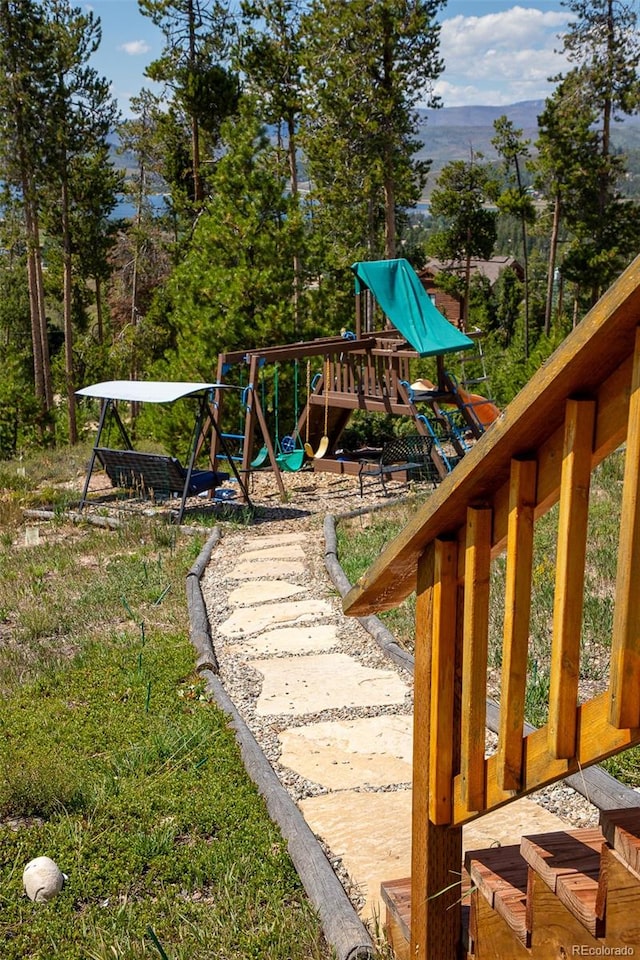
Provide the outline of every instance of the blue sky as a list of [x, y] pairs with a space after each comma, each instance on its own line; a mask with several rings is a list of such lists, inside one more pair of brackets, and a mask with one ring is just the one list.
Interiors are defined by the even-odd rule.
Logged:
[[[564, 68], [563, 59], [555, 52], [562, 46], [558, 37], [566, 27], [567, 11], [558, 0], [522, 0], [521, 4], [509, 0], [450, 0], [442, 13], [441, 53], [445, 63], [445, 70], [435, 87], [445, 106], [459, 106], [473, 104], [504, 105], [524, 100], [543, 99], [553, 91], [548, 78]], [[101, 18], [103, 34], [102, 45], [93, 62], [99, 73], [109, 79], [123, 115], [130, 115], [129, 98], [151, 83], [143, 77], [145, 68], [162, 50], [162, 36], [149, 19], [139, 14], [137, 0], [93, 0], [85, 5]]]

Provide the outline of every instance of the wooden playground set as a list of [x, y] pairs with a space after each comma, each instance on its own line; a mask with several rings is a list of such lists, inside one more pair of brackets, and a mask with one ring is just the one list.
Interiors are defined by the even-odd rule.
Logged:
[[[455, 328], [436, 310], [407, 260], [353, 264], [356, 281], [355, 331], [332, 337], [263, 348], [227, 352], [219, 354], [212, 414], [219, 431], [212, 436], [211, 462], [219, 460], [221, 438], [234, 445], [239, 472], [246, 477], [259, 468], [271, 467], [283, 493], [281, 471], [295, 471], [309, 463], [318, 472], [359, 474], [361, 463], [371, 450], [344, 450], [340, 440], [354, 410], [409, 418], [417, 435], [431, 438], [432, 460], [440, 478], [446, 476], [500, 413], [493, 403], [482, 395], [470, 391], [469, 380], [460, 381], [445, 366], [445, 356], [465, 351], [465, 359], [474, 361], [478, 342]], [[295, 365], [296, 396], [300, 379], [306, 383], [303, 409], [296, 412], [292, 431], [281, 438], [278, 420], [278, 368], [285, 363]], [[225, 431], [225, 408], [230, 391], [241, 391], [244, 423], [238, 432]], [[273, 367], [275, 428], [268, 426], [260, 386], [267, 367]], [[419, 359], [436, 357], [436, 382], [411, 377]], [[376, 330], [372, 302], [377, 301], [386, 319], [386, 328]]]
[[[181, 496], [177, 519], [182, 522], [187, 498], [207, 491], [217, 500], [237, 495], [250, 505], [250, 477], [255, 470], [272, 470], [282, 498], [285, 494], [282, 472], [295, 472], [310, 464], [315, 471], [361, 475], [368, 458], [380, 461], [397, 449], [398, 464], [383, 462], [377, 469], [382, 478], [393, 473], [405, 479], [414, 464], [405, 452], [419, 449], [416, 440], [383, 449], [344, 450], [339, 443], [353, 411], [410, 418], [415, 438], [424, 438], [423, 450], [428, 450], [429, 478], [441, 479], [447, 475], [500, 413], [493, 403], [483, 396], [469, 391], [467, 380], [460, 381], [445, 367], [445, 356], [463, 353], [474, 363], [478, 342], [448, 322], [433, 305], [411, 265], [403, 259], [353, 264], [356, 284], [355, 331], [310, 341], [220, 353], [214, 383], [113, 381], [95, 384], [77, 391], [78, 395], [100, 399], [104, 404], [80, 506], [88, 505], [90, 480], [94, 467], [101, 466], [114, 487], [160, 499]], [[117, 404], [122, 403], [169, 403], [186, 396], [197, 400], [195, 424], [184, 468], [175, 457], [135, 451]], [[280, 436], [279, 371], [286, 365], [294, 365], [294, 423], [290, 433]], [[418, 360], [435, 357], [437, 382], [411, 378]], [[263, 387], [266, 369], [271, 369], [271, 417], [267, 413]], [[120, 440], [117, 449], [106, 445], [107, 426], [115, 425]], [[304, 378], [306, 389], [304, 408], [298, 411], [299, 385]], [[376, 330], [376, 301], [384, 317], [383, 328]], [[196, 467], [204, 451], [208, 453], [207, 470]], [[222, 486], [230, 479], [236, 489]]]

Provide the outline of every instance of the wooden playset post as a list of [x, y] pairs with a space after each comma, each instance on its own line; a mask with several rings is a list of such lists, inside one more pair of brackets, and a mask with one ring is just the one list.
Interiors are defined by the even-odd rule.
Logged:
[[[457, 593], [457, 551], [455, 542], [438, 541], [430, 545], [418, 560], [416, 603], [414, 738], [413, 743], [411, 933], [410, 956], [416, 960], [455, 957], [461, 929], [461, 893], [462, 827], [451, 827], [451, 775], [455, 760], [454, 729], [460, 725], [455, 719], [456, 687], [455, 657]], [[441, 735], [444, 729], [450, 734], [445, 743]]]

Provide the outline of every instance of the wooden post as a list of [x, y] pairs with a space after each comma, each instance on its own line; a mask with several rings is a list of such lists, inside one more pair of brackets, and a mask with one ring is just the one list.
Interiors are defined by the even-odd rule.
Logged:
[[485, 807], [485, 762], [487, 657], [492, 518], [492, 509], [470, 507], [467, 511], [467, 521], [464, 575], [465, 580], [463, 642], [462, 706], [464, 717], [461, 733], [461, 775], [463, 798], [469, 810], [482, 811]]
[[505, 790], [518, 790], [521, 786], [524, 712], [530, 615], [534, 509], [536, 488], [537, 464], [535, 460], [527, 461], [513, 460], [511, 464], [507, 548], [507, 557], [503, 643], [500, 723], [497, 770], [500, 787]]
[[462, 859], [462, 829], [433, 824], [429, 816], [431, 709], [433, 592], [435, 569], [435, 548], [433, 543], [418, 560], [414, 688], [414, 744], [413, 751], [411, 939], [410, 954], [413, 960], [443, 960], [455, 957], [461, 932], [460, 887]]
[[640, 622], [640, 372], [640, 327], [636, 336], [629, 408], [622, 506], [622, 520], [619, 546], [611, 661], [610, 697], [610, 723], [619, 728], [640, 726], [640, 632], [637, 627]]
[[566, 405], [564, 442], [559, 509], [549, 701], [549, 753], [556, 758], [571, 758], [576, 754], [577, 704], [584, 579], [588, 517], [589, 495], [595, 414], [595, 402], [585, 400], [568, 400]]
[[454, 757], [459, 751], [455, 744], [457, 730], [454, 720], [455, 698], [455, 659], [457, 612], [457, 581], [458, 543], [436, 540], [432, 624], [432, 655], [431, 690], [429, 816], [434, 824], [450, 824], [452, 819], [452, 782], [454, 770]]
[[[212, 408], [212, 419], [218, 426], [221, 430], [221, 423], [223, 395], [223, 390], [217, 388], [214, 393]], [[210, 446], [210, 460], [214, 470], [218, 452], [218, 433], [214, 428], [211, 433]], [[222, 384], [224, 379], [225, 355], [219, 353], [216, 374], [216, 383]]]

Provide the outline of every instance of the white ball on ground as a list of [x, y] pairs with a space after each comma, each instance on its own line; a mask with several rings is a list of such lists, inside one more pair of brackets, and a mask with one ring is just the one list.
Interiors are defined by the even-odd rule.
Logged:
[[57, 895], [62, 889], [65, 878], [55, 862], [50, 857], [42, 856], [30, 861], [23, 870], [23, 883], [24, 889], [29, 899], [35, 902], [47, 902]]

